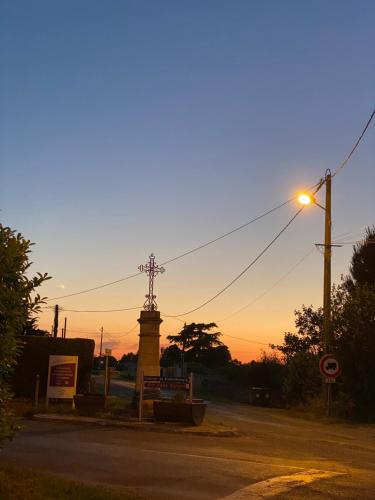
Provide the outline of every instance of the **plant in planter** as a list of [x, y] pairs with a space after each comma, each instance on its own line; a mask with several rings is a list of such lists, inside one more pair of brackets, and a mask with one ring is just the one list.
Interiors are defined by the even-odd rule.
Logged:
[[84, 394], [79, 394], [74, 396], [74, 403], [77, 410], [78, 414], [87, 416], [91, 416], [97, 413], [105, 410], [106, 402], [106, 398], [103, 394], [91, 393]]
[[197, 399], [190, 400], [185, 398], [185, 396], [182, 392], [178, 392], [172, 399], [155, 400], [153, 404], [154, 414], [155, 419], [160, 422], [183, 422], [191, 425], [198, 426], [202, 423], [205, 415], [206, 405], [203, 400]]

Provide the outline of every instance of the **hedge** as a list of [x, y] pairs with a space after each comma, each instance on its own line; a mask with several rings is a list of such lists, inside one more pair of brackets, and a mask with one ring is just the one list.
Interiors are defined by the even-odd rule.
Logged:
[[48, 374], [49, 358], [50, 355], [78, 355], [77, 393], [84, 393], [88, 391], [92, 367], [95, 344], [94, 340], [77, 338], [73, 339], [54, 338], [50, 337], [28, 336], [24, 336], [17, 337], [22, 347], [12, 378], [12, 385], [15, 396], [22, 397], [32, 398], [34, 394], [36, 377], [39, 373], [40, 377], [40, 397], [45, 396], [46, 392]]

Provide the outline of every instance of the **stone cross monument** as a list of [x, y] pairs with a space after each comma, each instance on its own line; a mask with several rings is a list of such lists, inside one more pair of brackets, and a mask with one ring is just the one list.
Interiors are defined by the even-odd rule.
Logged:
[[[163, 267], [159, 267], [155, 262], [155, 255], [151, 254], [148, 262], [144, 265], [139, 266], [139, 270], [146, 273], [149, 278], [149, 292], [146, 296], [144, 307], [140, 314], [138, 321], [140, 325], [138, 359], [137, 364], [136, 391], [135, 398], [138, 402], [141, 385], [141, 381], [142, 375], [155, 376], [160, 376], [160, 325], [162, 321], [160, 317], [160, 313], [157, 309], [156, 296], [153, 289], [154, 285], [154, 279], [157, 274], [165, 271]], [[152, 400], [160, 397], [160, 391], [150, 390], [145, 392], [146, 406], [152, 406]]]

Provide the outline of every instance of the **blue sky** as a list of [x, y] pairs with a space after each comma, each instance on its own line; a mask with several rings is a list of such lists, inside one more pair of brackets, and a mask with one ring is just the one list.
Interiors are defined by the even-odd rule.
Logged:
[[[0, 17], [0, 106], [1, 216], [3, 224], [10, 225], [38, 244], [33, 249], [34, 270], [47, 271], [54, 277], [43, 289], [50, 297], [94, 286], [135, 272], [153, 250], [160, 262], [221, 234], [293, 196], [301, 188], [315, 183], [329, 167], [334, 170], [350, 149], [374, 107], [375, 69], [373, 52], [375, 7], [373, 2], [221, 1], [125, 1], [2, 2]], [[272, 285], [323, 237], [323, 213], [310, 206], [264, 259], [226, 294], [200, 312], [182, 319], [189, 321], [218, 321], [222, 332], [263, 343], [280, 340], [284, 330], [293, 326], [293, 309], [304, 303], [321, 304], [322, 258], [314, 251], [288, 278], [255, 305], [220, 325], [219, 319], [232, 313]], [[214, 294], [245, 266], [286, 222], [297, 207], [291, 205], [228, 239], [167, 267], [167, 271], [157, 282], [159, 309], [172, 314], [188, 310]], [[373, 125], [351, 163], [333, 181], [333, 234], [352, 233], [347, 241], [358, 238], [364, 226], [375, 222], [373, 188], [375, 184], [374, 152], [375, 134]], [[98, 292], [63, 300], [60, 304], [66, 308], [106, 309], [140, 305], [147, 290], [146, 279], [138, 278]], [[71, 332], [96, 331], [103, 324], [107, 330], [126, 332], [136, 323], [137, 312], [117, 314], [67, 315]], [[334, 252], [333, 273], [335, 281], [347, 270], [352, 248], [348, 245]], [[225, 339], [237, 357], [250, 358], [259, 352], [259, 345], [238, 341]], [[125, 350], [136, 347], [136, 332], [124, 337], [109, 337], [114, 347]], [[178, 330], [179, 322], [165, 319], [162, 335]], [[49, 312], [42, 316], [41, 325], [49, 328], [52, 318]]]

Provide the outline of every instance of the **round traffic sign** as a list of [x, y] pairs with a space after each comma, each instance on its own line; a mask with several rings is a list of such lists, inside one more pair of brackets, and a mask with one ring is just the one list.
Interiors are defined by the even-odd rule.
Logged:
[[340, 369], [339, 364], [337, 360], [334, 356], [330, 354], [326, 354], [320, 359], [319, 366], [320, 371], [323, 376], [329, 378], [335, 378], [339, 375], [340, 371]]

